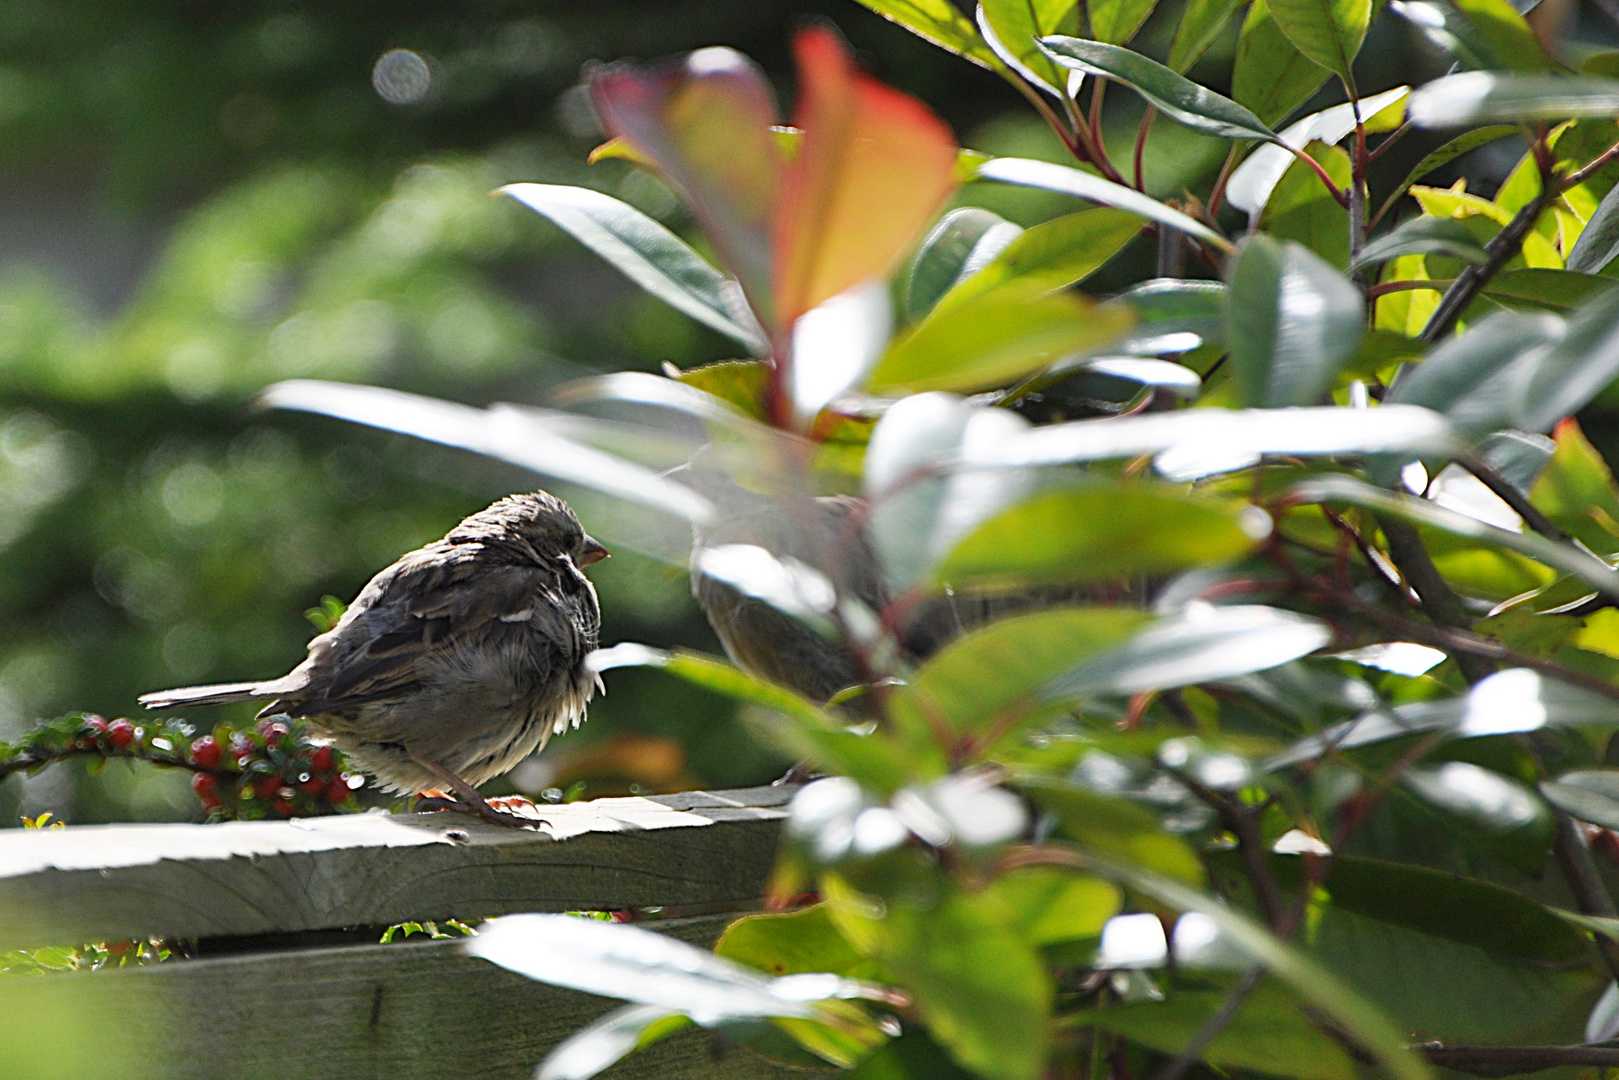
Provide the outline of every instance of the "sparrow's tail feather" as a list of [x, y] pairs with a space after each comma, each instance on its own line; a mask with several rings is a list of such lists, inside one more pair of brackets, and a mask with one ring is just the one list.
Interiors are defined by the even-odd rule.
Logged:
[[138, 697], [139, 703], [152, 711], [187, 706], [209, 706], [231, 703], [276, 695], [275, 682], [244, 682], [187, 687], [149, 693]]

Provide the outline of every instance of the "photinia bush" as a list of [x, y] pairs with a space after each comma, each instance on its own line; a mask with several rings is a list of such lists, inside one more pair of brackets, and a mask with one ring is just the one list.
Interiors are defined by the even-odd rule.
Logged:
[[[711, 954], [631, 927], [547, 915], [494, 920], [469, 948], [530, 976], [631, 1002], [557, 1048], [538, 1076], [583, 1079], [672, 1030], [698, 1023], [788, 1064], [844, 1067], [863, 1077], [1179, 1077], [1189, 1069], [1347, 1080], [1367, 1067], [1412, 1080], [1439, 1066], [1490, 1075], [1608, 1062], [1619, 1026], [1619, 864], [1619, 746], [1619, 488], [1572, 416], [1619, 377], [1619, 293], [1607, 271], [1619, 249], [1619, 83], [1558, 64], [1507, 0], [1396, 0], [1381, 17], [1408, 19], [1464, 69], [1418, 88], [1357, 86], [1353, 63], [1375, 10], [1370, 0], [1254, 2], [1243, 19], [1227, 98], [1186, 75], [1238, 11], [1236, 2], [1187, 3], [1164, 61], [1127, 47], [1154, 0], [984, 0], [970, 19], [945, 0], [865, 0], [870, 8], [1013, 83], [1073, 156], [1069, 165], [964, 151], [928, 108], [862, 74], [833, 30], [808, 28], [794, 40], [800, 89], [787, 126], [759, 69], [728, 48], [595, 72], [590, 91], [612, 139], [596, 152], [647, 168], [682, 194], [716, 261], [635, 209], [591, 189], [530, 184], [505, 188], [667, 303], [737, 342], [739, 359], [698, 370], [615, 374], [565, 386], [549, 408], [463, 406], [363, 387], [285, 382], [264, 399], [465, 447], [603, 495], [593, 533], [688, 564], [729, 659], [622, 644], [596, 655], [597, 670], [648, 665], [757, 706], [757, 732], [822, 774], [794, 797], [774, 890], [780, 911], [739, 919]], [[1153, 126], [1174, 124], [1229, 148], [1213, 184], [1168, 202], [1147, 194], [1142, 149]], [[1421, 182], [1471, 149], [1512, 136], [1528, 149], [1495, 197]], [[979, 185], [1019, 185], [1074, 198], [1073, 212], [1024, 229], [970, 203]], [[1108, 85], [1146, 101], [1132, 162], [1112, 161], [1099, 122]], [[1158, 274], [1102, 297], [1084, 282], [1145, 232], [1156, 240]], [[1398, 140], [1432, 130], [1448, 135], [1396, 185], [1368, 185], [1368, 168]], [[1330, 79], [1347, 100], [1277, 127]]]

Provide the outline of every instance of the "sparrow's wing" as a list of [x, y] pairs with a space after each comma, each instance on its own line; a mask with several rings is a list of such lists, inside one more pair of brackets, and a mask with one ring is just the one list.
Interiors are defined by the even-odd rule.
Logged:
[[529, 619], [559, 605], [555, 577], [538, 566], [492, 561], [484, 551], [428, 549], [410, 554], [377, 576], [358, 597], [353, 618], [345, 618], [324, 641], [313, 642], [307, 666], [309, 681], [299, 701], [287, 710], [291, 715], [316, 715], [409, 695], [422, 687], [423, 661], [463, 648], [492, 647], [506, 634], [518, 634]]

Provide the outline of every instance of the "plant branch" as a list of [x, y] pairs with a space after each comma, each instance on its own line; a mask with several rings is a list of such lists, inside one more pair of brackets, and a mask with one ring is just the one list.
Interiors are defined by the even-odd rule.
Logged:
[[1367, 299], [1374, 299], [1393, 292], [1426, 289], [1441, 291], [1453, 284], [1454, 279], [1409, 279], [1380, 283], [1369, 286], [1366, 291]]
[[1502, 1077], [1534, 1072], [1557, 1067], [1592, 1066], [1607, 1068], [1619, 1066], [1619, 1047], [1606, 1045], [1554, 1046], [1447, 1046], [1437, 1043], [1428, 1043], [1415, 1047], [1430, 1064], [1482, 1077]]
[[1378, 147], [1368, 152], [1367, 159], [1368, 165], [1375, 162], [1404, 136], [1408, 132], [1412, 129], [1412, 124], [1404, 123], [1380, 143]]
[[1350, 203], [1349, 194], [1337, 188], [1336, 183], [1321, 164], [1303, 150], [1279, 141], [1276, 143], [1290, 152], [1300, 161], [1308, 165], [1316, 174], [1328, 192], [1341, 206], [1348, 210]]
[[1154, 106], [1148, 105], [1144, 111], [1133, 153], [1133, 168], [1135, 185], [1138, 191], [1145, 193], [1144, 182], [1144, 169], [1143, 164], [1144, 150], [1151, 127], [1158, 112]]
[[1553, 523], [1529, 500], [1527, 496], [1492, 467], [1480, 460], [1468, 457], [1458, 458], [1459, 463], [1513, 510], [1535, 532], [1556, 542], [1567, 543], [1570, 539], [1569, 535]]
[[1521, 249], [1522, 243], [1541, 215], [1559, 196], [1555, 186], [1543, 180], [1541, 193], [1520, 210], [1508, 224], [1485, 247], [1486, 263], [1466, 266], [1443, 295], [1437, 308], [1420, 335], [1422, 341], [1431, 344], [1450, 332], [1461, 315], [1485, 286]]
[[1228, 182], [1237, 160], [1239, 144], [1233, 144], [1229, 151], [1215, 182], [1205, 215], [1212, 224], [1215, 220], [1224, 199]]
[[[1408, 523], [1381, 515], [1377, 520], [1388, 544], [1390, 559], [1416, 593], [1424, 612], [1437, 628], [1470, 631], [1472, 622], [1458, 598], [1435, 567], [1415, 527]], [[1496, 666], [1473, 654], [1463, 653], [1454, 658], [1468, 683], [1475, 683], [1493, 672]]]
[[1589, 163], [1562, 180], [1558, 190], [1560, 194], [1577, 185], [1596, 173], [1619, 157], [1619, 142], [1605, 150]]
[[[1611, 918], [1617, 915], [1613, 901], [1597, 870], [1581, 827], [1573, 818], [1561, 809], [1554, 808], [1555, 828], [1552, 849], [1582, 914]], [[1595, 935], [1596, 943], [1611, 974], [1619, 981], [1619, 942], [1604, 935]]]
[[1267, 973], [1268, 969], [1261, 965], [1250, 969], [1229, 993], [1219, 1008], [1204, 1024], [1176, 1057], [1157, 1076], [1154, 1080], [1179, 1080], [1202, 1056], [1209, 1046], [1229, 1025]]

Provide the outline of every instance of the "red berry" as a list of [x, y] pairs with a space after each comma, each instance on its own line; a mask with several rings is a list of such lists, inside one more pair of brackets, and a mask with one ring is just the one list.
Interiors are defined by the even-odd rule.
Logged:
[[99, 737], [108, 731], [108, 722], [99, 715], [87, 714], [81, 722], [81, 730], [87, 731], [95, 737]]
[[107, 726], [107, 742], [115, 748], [122, 749], [128, 747], [134, 742], [136, 733], [135, 726], [126, 719], [117, 719]]
[[326, 782], [312, 776], [309, 776], [299, 781], [298, 785], [303, 791], [312, 795], [318, 796], [324, 792], [326, 788]]
[[259, 777], [253, 784], [254, 791], [260, 798], [269, 799], [276, 797], [281, 788], [282, 784], [281, 778], [273, 775]]
[[272, 805], [272, 809], [277, 813], [285, 817], [291, 817], [294, 813], [294, 808], [291, 802], [284, 798], [275, 801]]
[[218, 795], [216, 778], [209, 773], [197, 773], [192, 777], [191, 785], [194, 792], [205, 807], [211, 810], [221, 805], [221, 801]]
[[197, 739], [192, 743], [190, 753], [191, 761], [201, 768], [212, 769], [219, 764], [222, 754], [221, 749], [212, 736], [205, 735]]
[[326, 775], [332, 773], [335, 763], [333, 749], [329, 746], [320, 746], [315, 751], [311, 759], [312, 770], [317, 774]]
[[353, 793], [349, 785], [347, 776], [339, 776], [330, 781], [326, 788], [326, 798], [329, 803], [340, 804], [349, 799]]
[[279, 721], [259, 721], [257, 729], [264, 739], [267, 747], [277, 746], [290, 730], [287, 724]]

